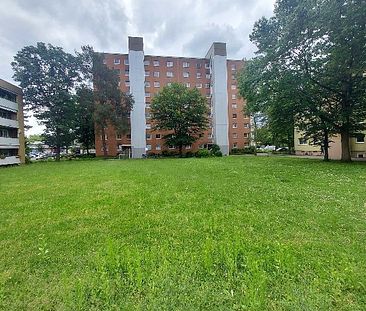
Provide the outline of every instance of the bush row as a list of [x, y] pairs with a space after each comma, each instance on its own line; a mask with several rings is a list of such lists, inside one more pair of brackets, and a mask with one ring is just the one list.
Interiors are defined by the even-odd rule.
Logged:
[[[219, 146], [215, 145], [213, 145], [210, 150], [206, 149], [201, 149], [195, 152], [190, 151], [183, 153], [182, 157], [189, 158], [195, 157], [199, 158], [214, 157], [222, 157], [223, 155], [221, 151], [220, 150]], [[148, 158], [172, 157], [179, 157], [179, 152], [174, 150], [164, 150], [160, 153], [148, 152], [147, 155]]]
[[251, 147], [246, 147], [242, 149], [232, 149], [230, 152], [230, 154], [234, 155], [249, 154], [256, 154], [256, 150], [255, 146], [249, 146]]

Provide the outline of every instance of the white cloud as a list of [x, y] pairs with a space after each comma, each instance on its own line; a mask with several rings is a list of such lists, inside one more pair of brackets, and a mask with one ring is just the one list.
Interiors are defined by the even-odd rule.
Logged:
[[[222, 41], [227, 42], [228, 58], [251, 58], [256, 48], [249, 42], [249, 35], [255, 21], [264, 16], [271, 16], [275, 0], [233, 0], [229, 2], [220, 0], [205, 1], [201, 0], [182, 0], [178, 1], [164, 0], [106, 0], [102, 1], [94, 0], [64, 0], [60, 1], [40, 0], [2, 0], [2, 11], [0, 21], [0, 77], [11, 82], [13, 73], [10, 64], [15, 54], [23, 47], [27, 45], [33, 45], [40, 41], [63, 47], [67, 51], [71, 52], [87, 44], [94, 46], [95, 50], [109, 52], [127, 52], [127, 35], [144, 36], [145, 53], [159, 55], [182, 55], [203, 57], [213, 41]], [[33, 132], [40, 128], [32, 121], [35, 126]]]

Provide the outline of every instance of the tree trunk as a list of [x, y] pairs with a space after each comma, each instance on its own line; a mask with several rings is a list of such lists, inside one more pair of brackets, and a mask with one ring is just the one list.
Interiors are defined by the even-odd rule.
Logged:
[[181, 144], [179, 147], [179, 157], [182, 158], [183, 152], [183, 147]]
[[348, 131], [342, 131], [341, 134], [341, 161], [348, 162], [352, 161], [351, 160], [350, 147], [350, 136]]
[[60, 154], [61, 148], [58, 144], [56, 147], [56, 159], [54, 160], [59, 161], [60, 161]]
[[329, 161], [329, 137], [327, 129], [326, 131], [325, 129], [324, 134], [323, 146], [324, 152], [324, 161]]
[[108, 156], [107, 149], [106, 138], [105, 134], [105, 130], [103, 127], [102, 132], [102, 141], [103, 149], [103, 153], [105, 160]]

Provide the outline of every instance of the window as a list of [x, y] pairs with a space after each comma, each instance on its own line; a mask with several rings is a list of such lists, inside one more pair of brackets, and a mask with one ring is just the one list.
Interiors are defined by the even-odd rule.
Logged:
[[237, 147], [237, 143], [233, 143], [233, 149], [236, 149]]
[[117, 134], [116, 137], [117, 140], [121, 140], [122, 139], [122, 135], [121, 134]]
[[236, 95], [234, 94], [232, 94], [232, 99], [236, 99]]
[[196, 74], [196, 78], [200, 79], [202, 75], [200, 74], [202, 73], [198, 72]]
[[249, 128], [250, 126], [250, 124], [248, 123], [244, 123], [244, 128]]
[[117, 65], [121, 63], [121, 62], [119, 58], [115, 58], [114, 60], [114, 64]]
[[125, 71], [124, 75], [127, 76], [129, 76], [129, 70], [125, 70]]
[[244, 118], [249, 118], [249, 115], [245, 114], [244, 113]]
[[150, 87], [150, 82], [149, 81], [145, 81], [145, 87], [148, 88]]
[[171, 61], [167, 61], [166, 64], [167, 67], [173, 67], [173, 62]]
[[156, 81], [154, 83], [154, 87], [159, 88], [160, 86], [160, 82]]
[[161, 139], [161, 134], [157, 134], [155, 135], [156, 139]]
[[189, 150], [190, 148], [191, 150], [191, 145], [186, 145], [185, 149]]
[[299, 145], [307, 145], [307, 139], [303, 138], [299, 138]]
[[16, 120], [17, 118], [17, 117], [16, 113], [1, 109], [0, 110], [0, 118], [2, 118], [12, 120]]
[[189, 76], [189, 72], [183, 72], [183, 76], [184, 78], [188, 78]]
[[209, 63], [205, 63], [205, 68], [207, 69], [211, 68], [210, 67]]
[[169, 149], [174, 149], [176, 148], [172, 145], [169, 145]]
[[125, 60], [124, 58], [124, 63], [125, 65], [129, 65], [129, 62], [127, 57]]
[[9, 137], [9, 133], [7, 129], [0, 129], [0, 137], [4, 137], [7, 138]]
[[151, 97], [151, 94], [148, 92], [146, 92], [145, 95], [145, 97]]
[[173, 72], [169, 71], [167, 73], [166, 71], [166, 76], [169, 77], [173, 77]]
[[151, 124], [146, 124], [146, 129], [151, 129]]
[[150, 119], [151, 118], [151, 114], [149, 113], [145, 113], [145, 117], [146, 119]]
[[160, 72], [158, 71], [154, 71], [153, 76], [155, 77], [159, 77], [160, 76]]
[[244, 138], [248, 138], [249, 136], [249, 134], [248, 133], [244, 133]]
[[146, 134], [146, 140], [151, 140], [151, 134]]
[[145, 71], [145, 75], [146, 77], [150, 76], [150, 71]]
[[149, 60], [145, 60], [144, 63], [145, 66], [149, 66], [150, 65], [150, 61]]
[[231, 65], [231, 70], [234, 71], [236, 70], [236, 65], [234, 64]]
[[161, 150], [161, 145], [159, 144], [157, 144], [155, 149], [157, 150]]
[[365, 141], [365, 134], [358, 134], [356, 137], [356, 143], [364, 143]]
[[128, 87], [130, 86], [130, 81], [128, 80], [125, 81], [125, 86]]
[[234, 74], [232, 74], [231, 78], [232, 76], [232, 80], [236, 80], [236, 75]]
[[145, 107], [146, 109], [150, 109], [151, 105], [149, 102], [146, 102]]
[[233, 138], [238, 138], [238, 134], [237, 133], [233, 133]]
[[202, 83], [197, 83], [196, 86], [196, 88], [202, 88]]
[[236, 103], [232, 103], [232, 107], [233, 109], [237, 109], [237, 104]]
[[156, 67], [160, 65], [158, 60], [154, 60], [153, 62], [153, 66]]
[[131, 134], [128, 134], [126, 135], [127, 139], [131, 139]]
[[188, 89], [190, 87], [190, 83], [185, 83], [185, 85]]
[[208, 83], [206, 83], [205, 86], [206, 89], [210, 88], [210, 84]]
[[146, 148], [149, 152], [152, 148], [151, 144], [147, 144], [146, 147]]
[[232, 117], [234, 118], [232, 119], [236, 119], [237, 118], [237, 114], [235, 113], [233, 113]]
[[210, 77], [210, 74], [206, 74], [206, 79], [210, 79], [211, 75]]
[[118, 87], [120, 87], [121, 83], [122, 82], [118, 81]]
[[189, 66], [189, 62], [183, 62], [183, 68], [188, 68]]
[[232, 128], [237, 128], [237, 126], [238, 128], [237, 123], [233, 123], [232, 126]]
[[232, 84], [231, 87], [232, 90], [235, 90], [236, 89], [236, 85], [234, 84]]
[[103, 64], [106, 64], [107, 63], [106, 59], [103, 59]]

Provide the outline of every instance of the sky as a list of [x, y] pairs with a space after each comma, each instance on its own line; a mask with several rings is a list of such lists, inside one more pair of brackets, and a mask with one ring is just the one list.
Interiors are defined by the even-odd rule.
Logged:
[[[1, 0], [2, 11], [0, 21], [0, 78], [14, 83], [12, 77], [13, 73], [10, 65], [15, 54], [23, 47], [29, 45], [34, 45], [38, 42], [44, 42], [63, 47], [66, 51], [72, 53], [83, 45], [92, 45], [96, 51], [103, 52], [127, 53], [127, 46], [128, 36], [144, 36], [144, 54], [196, 57], [204, 57], [212, 42], [219, 41], [227, 43], [228, 58], [240, 59], [244, 58], [248, 59], [252, 57], [256, 49], [249, 39], [255, 21], [264, 16], [268, 17], [272, 15], [275, 0], [139, 0]], [[27, 134], [41, 133], [42, 127], [32, 118], [30, 122], [33, 127]]]

